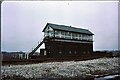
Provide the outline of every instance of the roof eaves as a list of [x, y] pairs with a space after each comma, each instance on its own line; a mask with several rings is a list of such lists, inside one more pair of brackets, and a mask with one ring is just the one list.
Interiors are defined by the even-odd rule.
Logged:
[[42, 31], [43, 32], [44, 32], [49, 23], [48, 22]]
[[[47, 24], [43, 30], [42, 32], [44, 32], [45, 29], [48, 25], [55, 30], [59, 30], [68, 31], [80, 33], [92, 35], [94, 35], [92, 32], [86, 29], [72, 27], [71, 27], [63, 25], [59, 25], [50, 23], [47, 23]], [[60, 27], [55, 27], [58, 26]], [[73, 29], [74, 29], [74, 30], [73, 31]], [[79, 32], [78, 30], [79, 29]]]

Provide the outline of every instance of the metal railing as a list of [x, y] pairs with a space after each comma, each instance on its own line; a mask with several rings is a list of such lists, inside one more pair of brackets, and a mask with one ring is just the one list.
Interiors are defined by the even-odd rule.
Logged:
[[38, 45], [34, 48], [32, 50], [29, 54], [29, 55], [33, 55], [37, 50], [44, 42], [44, 38], [41, 38], [41, 42], [39, 43], [38, 41]]

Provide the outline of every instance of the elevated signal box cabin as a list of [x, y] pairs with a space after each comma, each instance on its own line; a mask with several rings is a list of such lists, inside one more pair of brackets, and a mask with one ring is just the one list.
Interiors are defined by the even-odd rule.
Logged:
[[89, 54], [93, 52], [93, 33], [86, 29], [72, 27], [70, 26], [61, 25], [48, 23], [47, 24], [43, 30], [44, 34], [44, 37], [45, 49], [41, 49], [40, 52], [41, 55], [45, 55], [49, 57], [61, 56], [62, 54], [62, 56], [73, 55], [81, 55], [87, 53]]

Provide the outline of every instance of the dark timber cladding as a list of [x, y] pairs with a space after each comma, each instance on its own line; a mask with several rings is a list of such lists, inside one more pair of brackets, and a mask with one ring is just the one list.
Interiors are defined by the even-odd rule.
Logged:
[[88, 30], [79, 28], [77, 28], [69, 26], [55, 24], [47, 23], [47, 24], [43, 30], [44, 34], [44, 39], [45, 47], [44, 51], [42, 48], [41, 52], [43, 52], [40, 54], [46, 55], [50, 57], [58, 56], [63, 55], [79, 55], [83, 54], [88, 53], [88, 54], [93, 52], [93, 33]]

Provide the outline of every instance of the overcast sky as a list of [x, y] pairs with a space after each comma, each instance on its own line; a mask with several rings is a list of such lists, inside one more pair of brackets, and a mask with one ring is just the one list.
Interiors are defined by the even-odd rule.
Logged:
[[1, 10], [1, 24], [2, 22], [1, 29], [1, 35], [2, 41], [1, 39], [2, 45], [1, 44], [2, 51], [31, 51], [33, 46], [34, 48], [43, 37], [43, 33], [42, 31], [45, 26], [48, 23], [46, 22], [52, 23], [71, 26], [81, 28], [88, 29], [92, 32], [94, 33], [94, 50], [117, 50], [118, 48], [118, 2], [91, 2], [84, 1], [86, 2], [76, 1], [77, 2], [71, 1], [34, 1], [28, 2], [30, 1], [11, 1], [9, 2], [5, 1], [2, 3]]

